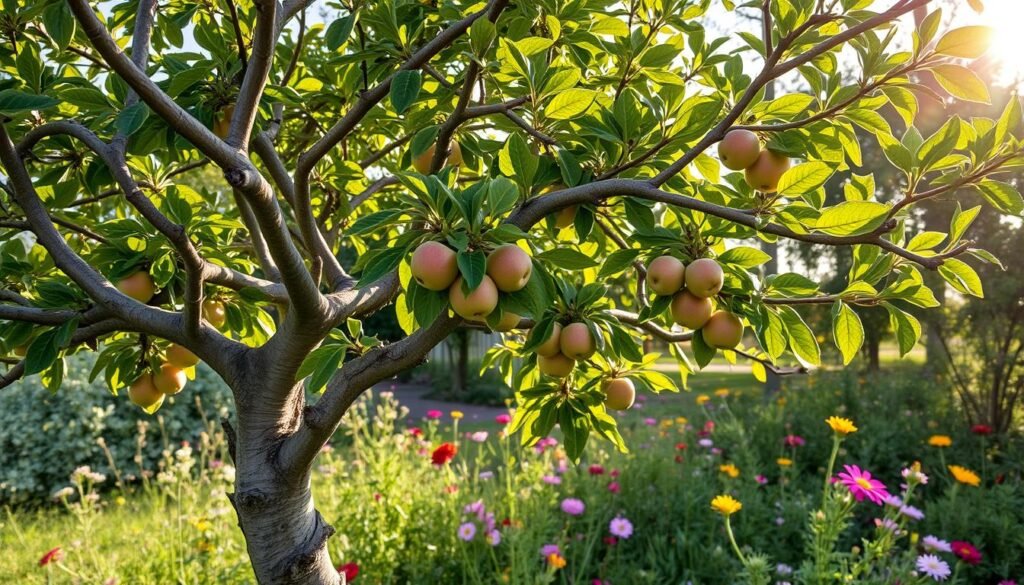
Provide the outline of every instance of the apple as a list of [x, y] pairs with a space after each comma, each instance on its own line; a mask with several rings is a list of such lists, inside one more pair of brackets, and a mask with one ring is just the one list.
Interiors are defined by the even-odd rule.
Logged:
[[441, 291], [450, 287], [458, 275], [457, 258], [456, 252], [442, 243], [435, 241], [428, 241], [419, 245], [414, 252], [410, 263], [412, 275], [416, 282], [428, 290]]
[[729, 131], [718, 145], [718, 153], [723, 165], [729, 169], [736, 171], [745, 169], [753, 165], [758, 159], [761, 149], [760, 141], [755, 133], [751, 131], [741, 129]]
[[157, 390], [166, 395], [174, 395], [180, 392], [188, 381], [185, 373], [181, 368], [169, 363], [165, 363], [160, 366], [160, 370], [153, 374], [152, 379], [153, 383]]
[[720, 292], [724, 283], [724, 273], [721, 267], [715, 260], [707, 258], [701, 258], [692, 262], [686, 267], [685, 278], [686, 289], [694, 295], [704, 298], [712, 297]]
[[562, 326], [556, 322], [553, 326], [552, 332], [546, 340], [536, 348], [536, 352], [539, 356], [546, 357], [552, 357], [560, 353], [560, 338], [562, 330]]
[[119, 291], [141, 303], [148, 303], [152, 298], [156, 291], [155, 284], [147, 271], [138, 271], [120, 280], [116, 283], [116, 287]]
[[596, 350], [596, 344], [594, 339], [588, 326], [581, 322], [575, 322], [567, 325], [562, 329], [559, 340], [561, 353], [567, 357], [576, 360], [586, 359], [593, 355]]
[[577, 205], [571, 205], [556, 212], [555, 219], [555, 226], [559, 229], [564, 229], [573, 226], [577, 210]]
[[742, 341], [744, 327], [739, 317], [725, 310], [718, 310], [712, 314], [710, 318], [701, 330], [701, 334], [708, 345], [721, 349], [733, 349]]
[[161, 402], [164, 398], [164, 394], [159, 391], [156, 387], [151, 373], [146, 372], [129, 385], [128, 394], [131, 401], [138, 406], [147, 409]]
[[674, 295], [670, 308], [671, 315], [674, 322], [689, 329], [696, 330], [702, 328], [712, 315], [713, 307], [710, 299], [696, 296], [685, 290]]
[[559, 353], [549, 357], [538, 355], [538, 369], [545, 375], [562, 378], [567, 376], [571, 373], [575, 366], [575, 361], [568, 357]]
[[[436, 149], [436, 144], [431, 144], [424, 152], [414, 158], [412, 162], [414, 168], [421, 174], [429, 174], [431, 170], [431, 165]], [[446, 166], [451, 166], [455, 167], [460, 166], [463, 162], [461, 147], [458, 142], [452, 140], [446, 162]]]
[[516, 328], [521, 320], [521, 316], [517, 314], [508, 311], [504, 311], [498, 323], [492, 328], [496, 331], [501, 332], [507, 332]]
[[613, 378], [604, 382], [603, 387], [606, 396], [605, 401], [606, 408], [614, 410], [627, 410], [633, 405], [636, 393], [634, 383], [627, 378]]
[[215, 299], [207, 299], [203, 301], [202, 310], [203, 318], [213, 326], [218, 329], [224, 326], [226, 319], [226, 308], [223, 302]]
[[449, 301], [455, 313], [464, 318], [470, 320], [483, 321], [498, 305], [498, 291], [492, 279], [488, 276], [484, 275], [481, 282], [477, 288], [468, 294], [463, 291], [463, 280], [461, 276], [456, 279], [449, 289]]
[[167, 362], [180, 368], [187, 368], [197, 365], [200, 360], [195, 354], [183, 346], [173, 343], [166, 349]]
[[746, 168], [745, 175], [745, 180], [751, 188], [766, 193], [772, 193], [776, 191], [781, 177], [790, 167], [790, 157], [766, 149], [761, 152], [754, 164]]
[[488, 255], [486, 263], [486, 273], [494, 282], [499, 291], [506, 292], [515, 292], [524, 288], [531, 277], [533, 265], [530, 256], [521, 248], [513, 244], [505, 244], [495, 249]]
[[659, 296], [666, 296], [671, 295], [683, 288], [686, 266], [679, 260], [673, 256], [664, 255], [658, 257], [651, 261], [647, 268], [646, 281], [649, 289]]

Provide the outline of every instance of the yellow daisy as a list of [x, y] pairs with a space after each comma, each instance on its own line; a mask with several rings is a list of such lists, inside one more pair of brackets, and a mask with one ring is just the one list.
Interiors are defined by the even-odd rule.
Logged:
[[733, 463], [727, 463], [720, 465], [719, 470], [723, 473], [727, 475], [731, 478], [736, 478], [740, 475], [740, 471]]
[[781, 457], [777, 459], [777, 464], [782, 467], [787, 467], [792, 466], [793, 462], [790, 458]]
[[944, 435], [932, 435], [928, 440], [928, 444], [933, 447], [944, 448], [950, 447], [952, 444], [952, 440], [950, 436]]
[[981, 479], [976, 473], [971, 470], [961, 466], [955, 465], [948, 465], [947, 467], [957, 482], [967, 485], [976, 487], [980, 485]]
[[464, 413], [462, 411], [454, 410], [450, 413], [451, 418], [457, 420], [461, 419], [464, 417]]
[[742, 508], [742, 503], [736, 499], [729, 495], [717, 495], [711, 502], [712, 509], [725, 516], [729, 516], [741, 510]]
[[703, 405], [707, 403], [710, 399], [710, 396], [709, 396], [705, 394], [701, 394], [697, 396], [695, 400], [697, 405]]
[[835, 416], [831, 416], [825, 421], [836, 434], [844, 436], [855, 432], [858, 430], [851, 419]]

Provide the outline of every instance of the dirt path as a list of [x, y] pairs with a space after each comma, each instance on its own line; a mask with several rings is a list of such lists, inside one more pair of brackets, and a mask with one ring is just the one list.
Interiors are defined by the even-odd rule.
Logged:
[[500, 414], [507, 414], [508, 410], [504, 408], [430, 399], [425, 397], [431, 390], [429, 386], [410, 384], [389, 384], [376, 387], [374, 392], [391, 391], [400, 404], [409, 409], [408, 419], [412, 421], [421, 421], [430, 410], [437, 410], [442, 412], [445, 420], [450, 420], [450, 412], [454, 410], [461, 411], [464, 415], [464, 421], [475, 422], [493, 422], [495, 417]]

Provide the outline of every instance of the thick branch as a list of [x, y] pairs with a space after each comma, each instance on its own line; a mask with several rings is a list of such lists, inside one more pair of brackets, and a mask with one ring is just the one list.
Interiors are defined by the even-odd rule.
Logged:
[[232, 117], [227, 143], [233, 147], [245, 149], [249, 139], [258, 110], [259, 102], [268, 79], [273, 60], [274, 48], [277, 36], [276, 23], [277, 0], [255, 0], [254, 5], [258, 13], [256, 20], [251, 58], [249, 59]]

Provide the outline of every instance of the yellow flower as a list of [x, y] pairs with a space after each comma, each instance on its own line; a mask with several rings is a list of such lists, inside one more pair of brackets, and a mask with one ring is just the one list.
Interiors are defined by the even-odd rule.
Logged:
[[719, 397], [725, 398], [725, 397], [729, 396], [730, 392], [730, 390], [726, 388], [719, 388], [714, 391], [714, 394]]
[[115, 503], [119, 506], [123, 506], [126, 504], [126, 500], [123, 496], [119, 496], [115, 498]]
[[680, 416], [675, 418], [675, 421], [677, 425], [685, 425], [688, 423], [688, 419], [686, 417]]
[[826, 422], [836, 434], [845, 436], [846, 435], [856, 432], [858, 429], [850, 419], [836, 416], [831, 416], [826, 421]]
[[729, 495], [717, 495], [711, 502], [712, 509], [721, 514], [727, 517], [741, 510], [742, 508], [742, 503]]
[[740, 471], [733, 463], [727, 463], [720, 465], [719, 470], [723, 473], [727, 475], [731, 478], [736, 478], [740, 475]]
[[781, 457], [777, 459], [777, 464], [782, 467], [787, 467], [792, 466], [793, 462], [790, 458]]
[[956, 465], [947, 465], [955, 480], [960, 483], [976, 487], [980, 485], [980, 477], [973, 471], [964, 467]]
[[703, 405], [707, 403], [710, 399], [711, 398], [707, 395], [705, 394], [701, 394], [697, 396], [695, 400], [697, 405]]
[[776, 402], [780, 406], [785, 406], [788, 400], [784, 397], [779, 397]]
[[462, 419], [464, 417], [464, 413], [462, 411], [454, 410], [450, 412], [451, 417], [456, 420]]
[[660, 426], [664, 428], [669, 428], [673, 426], [675, 422], [671, 419], [664, 419], [660, 422]]
[[944, 448], [950, 447], [952, 444], [952, 440], [950, 436], [944, 435], [932, 435], [928, 440], [928, 444], [933, 447]]
[[548, 564], [556, 570], [564, 568], [566, 565], [566, 560], [561, 556], [557, 553], [551, 553], [547, 558]]

